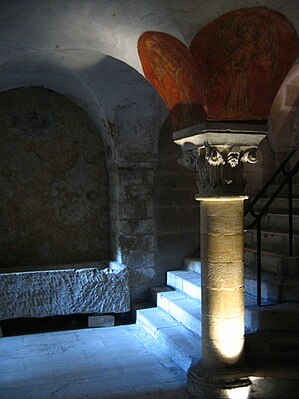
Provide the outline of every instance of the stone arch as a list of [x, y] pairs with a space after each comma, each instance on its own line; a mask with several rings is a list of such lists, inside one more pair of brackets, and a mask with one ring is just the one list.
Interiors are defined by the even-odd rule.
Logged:
[[[29, 87], [34, 86], [47, 88], [68, 97], [84, 110], [91, 118], [98, 128], [105, 147], [110, 147], [108, 150], [111, 155], [107, 160], [116, 156], [115, 146], [110, 133], [109, 127], [101, 100], [90, 86], [76, 71], [59, 61], [59, 57], [65, 57], [67, 53], [53, 54], [50, 52], [43, 53], [36, 52], [15, 57], [0, 66], [0, 92], [19, 87]], [[86, 52], [81, 56], [86, 57]]]
[[15, 88], [0, 94], [2, 124], [1, 129], [1, 224], [2, 228], [1, 241], [1, 267], [26, 267], [110, 259], [110, 230], [108, 176], [106, 164], [105, 148], [96, 128], [86, 113], [70, 100], [54, 91], [43, 88]]
[[108, 171], [109, 175], [109, 185], [111, 233], [111, 258], [115, 260], [117, 251], [119, 235], [119, 220], [118, 199], [119, 185], [117, 171], [117, 160], [118, 154], [113, 137], [114, 132], [112, 131], [106, 116], [101, 100], [90, 85], [76, 71], [71, 69], [59, 61], [59, 57], [46, 53], [40, 53], [35, 52], [14, 58], [0, 66], [0, 92], [21, 87], [40, 87], [52, 90], [68, 98], [76, 104], [87, 113], [96, 126], [104, 144]]

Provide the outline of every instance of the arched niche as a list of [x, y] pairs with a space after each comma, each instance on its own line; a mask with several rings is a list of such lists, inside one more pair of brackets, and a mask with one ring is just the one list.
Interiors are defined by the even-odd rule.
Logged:
[[106, 165], [105, 150], [100, 133], [88, 116], [80, 107], [64, 96], [52, 90], [31, 87], [14, 89], [0, 93], [0, 178], [1, 182], [0, 203], [0, 268], [39, 266], [110, 259], [110, 231], [108, 177]]

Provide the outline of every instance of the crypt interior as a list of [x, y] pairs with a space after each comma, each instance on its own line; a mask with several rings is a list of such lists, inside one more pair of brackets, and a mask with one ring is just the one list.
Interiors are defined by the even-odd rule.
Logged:
[[131, 398], [274, 399], [295, 398], [299, 387], [299, 6], [296, 0], [147, 0], [1, 0], [0, 27], [0, 398], [19, 399]]

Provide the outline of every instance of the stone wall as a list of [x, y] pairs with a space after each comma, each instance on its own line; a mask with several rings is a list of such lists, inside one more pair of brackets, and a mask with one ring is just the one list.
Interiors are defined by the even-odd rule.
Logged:
[[122, 261], [129, 267], [131, 299], [134, 302], [148, 299], [149, 288], [166, 283], [166, 270], [182, 269], [185, 256], [193, 256], [199, 254], [199, 204], [194, 198], [196, 191], [196, 174], [177, 164], [177, 160], [181, 155], [181, 149], [172, 142], [172, 129], [168, 120], [162, 129], [159, 140], [159, 160], [143, 163], [137, 161], [129, 165], [118, 168], [119, 184], [119, 246], [122, 256]]
[[150, 165], [146, 166], [136, 163], [134, 167], [124, 167], [119, 169], [120, 183], [120, 203], [119, 201], [120, 235], [119, 244], [122, 252], [124, 264], [128, 266], [130, 273], [130, 281], [131, 297], [133, 301], [144, 300], [148, 294], [148, 288], [155, 286], [155, 279], [156, 275], [155, 264], [155, 255], [156, 247], [154, 231], [153, 202], [153, 177], [154, 173], [153, 169]]
[[85, 113], [76, 105], [65, 97], [55, 92], [39, 88], [22, 88], [0, 93], [0, 186], [0, 267], [42, 265], [71, 262], [92, 261], [110, 258], [110, 251], [108, 181], [104, 149], [99, 132]]
[[[160, 134], [157, 126], [150, 132], [151, 115], [144, 114], [144, 123], [139, 129], [135, 128], [132, 137], [127, 134], [128, 127], [118, 113], [114, 120], [109, 113], [109, 128], [115, 142], [117, 154], [113, 165], [109, 159], [107, 172], [105, 157], [105, 150], [99, 133], [82, 110], [65, 97], [55, 92], [43, 89], [30, 88], [11, 90], [0, 95], [2, 126], [0, 130], [0, 183], [3, 188], [0, 194], [1, 257], [0, 268], [92, 261], [113, 258], [119, 249], [123, 263], [128, 267], [131, 302], [147, 300], [150, 287], [165, 284], [165, 271], [183, 267], [184, 257], [199, 254], [199, 203], [194, 200], [196, 189], [196, 175], [176, 163], [181, 154], [180, 149], [172, 142], [172, 129], [168, 120], [164, 125]], [[164, 116], [165, 111], [158, 101], [157, 112]], [[128, 116], [128, 108], [124, 108], [123, 114]], [[109, 239], [113, 244], [113, 251], [110, 251]]]
[[251, 201], [258, 193], [263, 187], [272, 175], [276, 169], [275, 164], [275, 154], [269, 142], [268, 137], [263, 139], [258, 148], [258, 157], [259, 161], [255, 164], [251, 164], [247, 163], [244, 166], [244, 177], [247, 183], [245, 189], [245, 193], [250, 196]]
[[165, 284], [165, 275], [167, 270], [170, 270], [183, 268], [184, 258], [188, 256], [194, 256], [199, 254], [199, 225], [200, 221], [199, 202], [195, 201], [195, 195], [197, 187], [196, 182], [196, 173], [181, 166], [177, 162], [181, 155], [180, 147], [173, 143], [171, 126], [168, 121], [164, 125], [160, 135], [159, 146], [159, 160], [154, 180], [154, 201], [155, 223], [157, 244], [156, 261], [156, 284], [161, 285]]

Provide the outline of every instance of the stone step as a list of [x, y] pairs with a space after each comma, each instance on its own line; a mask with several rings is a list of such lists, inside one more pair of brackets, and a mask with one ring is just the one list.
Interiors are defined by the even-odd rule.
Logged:
[[[271, 204], [269, 209], [273, 212], [279, 212], [277, 213], [284, 212], [288, 212], [288, 198], [275, 198]], [[264, 206], [268, 202], [269, 198], [260, 198], [254, 207], [254, 210], [261, 210]], [[295, 214], [299, 214], [299, 198], [293, 198], [292, 205], [293, 203], [293, 211]]]
[[[262, 301], [268, 304], [274, 304], [279, 302], [280, 298], [280, 283], [282, 279], [278, 276], [263, 272], [262, 275]], [[246, 267], [245, 272], [245, 294], [250, 296], [256, 299], [257, 292], [256, 273]]]
[[167, 285], [173, 289], [177, 289], [183, 292], [193, 298], [201, 300], [201, 278], [200, 274], [192, 271], [182, 270], [177, 270], [173, 271], [167, 271]]
[[[246, 334], [245, 339], [246, 362], [251, 366], [251, 375], [259, 377], [279, 378], [297, 379], [299, 370], [298, 354], [299, 346], [299, 335], [298, 331], [261, 331], [257, 333]], [[179, 324], [162, 310], [158, 308], [151, 309], [139, 310], [137, 316], [137, 325], [149, 334], [156, 339], [157, 343], [162, 346], [176, 363], [180, 367], [187, 373], [190, 366], [195, 364], [201, 359], [201, 339], [196, 335]]]
[[181, 323], [187, 328], [197, 335], [201, 336], [201, 303], [199, 300], [192, 298], [186, 294], [180, 291], [173, 291], [171, 292], [164, 292], [158, 294], [157, 301], [157, 305], [176, 320]]
[[294, 330], [299, 332], [299, 303], [286, 302], [281, 304], [264, 306], [258, 308], [255, 306], [247, 306], [245, 309], [245, 322], [246, 326], [250, 326], [250, 331], [273, 330]]
[[132, 303], [131, 306], [131, 310], [130, 312], [131, 318], [134, 324], [136, 321], [137, 315], [137, 311], [141, 309], [154, 308], [156, 305], [157, 304], [152, 301], [148, 302], [140, 302]]
[[[246, 359], [248, 363], [252, 365], [253, 375], [263, 375], [264, 377], [285, 378], [290, 379], [299, 378], [299, 331], [279, 331], [263, 331], [256, 333], [246, 335], [245, 342]], [[285, 398], [290, 396], [281, 396]]]
[[[278, 213], [270, 212], [266, 217], [262, 219], [262, 225], [269, 228], [277, 230], [279, 230], [287, 232], [288, 230], [288, 219], [289, 217], [287, 213], [279, 212]], [[293, 216], [293, 227], [294, 231], [299, 231], [299, 215], [295, 214]]]
[[[263, 272], [262, 275], [262, 301], [268, 304], [276, 304], [281, 302], [290, 301], [299, 301], [299, 276], [291, 276], [285, 277]], [[256, 297], [256, 273], [246, 267], [245, 272], [245, 293], [250, 296], [254, 298]]]
[[[268, 301], [264, 301], [264, 306], [259, 309], [256, 305], [256, 299], [249, 295], [245, 295], [245, 327], [247, 332], [257, 331], [259, 329], [288, 329], [299, 330], [299, 303], [286, 303], [274, 305], [267, 305]], [[168, 292], [160, 293], [158, 299], [158, 306], [175, 319], [181, 323], [187, 328], [196, 334], [201, 335], [201, 303], [197, 300], [191, 298], [179, 291]]]
[[[277, 231], [281, 231], [287, 233], [288, 231], [288, 224], [289, 226], [288, 217], [289, 217], [287, 212], [275, 212], [271, 211], [263, 218], [262, 219], [262, 229], [272, 230]], [[295, 214], [293, 216], [293, 228], [294, 232], [299, 231], [299, 215]], [[250, 215], [246, 215], [244, 225], [246, 229], [250, 225], [254, 218]]]
[[180, 368], [187, 372], [187, 371], [191, 365], [197, 363], [201, 357], [201, 338], [186, 328], [176, 320], [160, 308], [150, 308], [152, 309], [137, 310], [137, 319], [136, 323], [139, 327], [144, 329], [148, 333], [167, 351], [169, 355], [176, 363]]
[[[201, 336], [201, 331], [202, 327], [201, 320], [201, 301], [191, 298], [187, 295], [182, 292], [178, 291], [174, 291], [172, 292], [164, 292], [158, 294], [158, 298], [157, 302], [159, 307], [169, 314], [176, 320], [182, 324], [187, 328], [196, 334]], [[255, 306], [255, 299], [250, 296], [245, 295], [245, 306], [251, 308], [253, 313]], [[251, 324], [246, 325], [246, 329], [251, 331]], [[248, 323], [253, 316], [250, 319], [248, 316]]]
[[[262, 271], [272, 273], [278, 275], [299, 275], [299, 256], [294, 256], [290, 257], [286, 255], [272, 251], [268, 251], [262, 250], [261, 253], [262, 267]], [[256, 265], [256, 248], [247, 246], [244, 249], [244, 262], [246, 266], [255, 271]]]
[[[270, 198], [275, 191], [276, 191], [279, 186], [278, 184], [273, 184], [268, 187], [268, 188], [265, 195], [266, 197]], [[299, 183], [293, 183], [292, 187], [293, 197], [295, 198], [299, 198]], [[284, 198], [288, 197], [288, 187], [289, 186], [285, 185], [280, 192], [279, 195], [280, 198]]]
[[299, 301], [299, 277], [297, 276], [291, 276], [293, 277], [288, 277], [284, 279], [281, 283], [281, 302], [288, 301]]
[[[289, 237], [287, 232], [263, 229], [261, 232], [261, 241], [262, 249], [269, 251], [273, 251], [288, 255]], [[257, 241], [257, 235], [255, 229], [251, 229], [246, 231], [244, 235], [244, 240], [245, 246], [256, 247]], [[299, 254], [299, 233], [295, 232], [293, 235], [293, 243], [294, 255]]]
[[150, 301], [156, 305], [157, 305], [157, 298], [159, 293], [168, 292], [174, 291], [174, 289], [170, 287], [166, 286], [159, 286], [161, 287], [156, 287], [150, 288]]
[[184, 259], [184, 269], [195, 272], [199, 274], [201, 274], [201, 262], [199, 258], [192, 257], [188, 257]]

